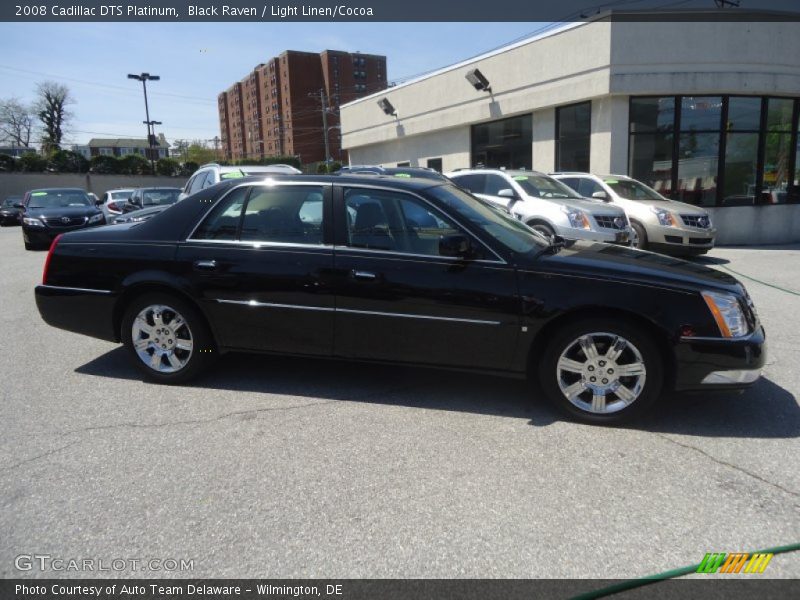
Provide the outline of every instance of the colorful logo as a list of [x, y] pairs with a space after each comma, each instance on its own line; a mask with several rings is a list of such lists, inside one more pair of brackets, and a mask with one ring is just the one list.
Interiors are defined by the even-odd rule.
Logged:
[[755, 553], [751, 554], [747, 553], [707, 553], [697, 568], [696, 572], [708, 574], [714, 573], [735, 574], [743, 573], [750, 574], [762, 574], [773, 557], [773, 553]]

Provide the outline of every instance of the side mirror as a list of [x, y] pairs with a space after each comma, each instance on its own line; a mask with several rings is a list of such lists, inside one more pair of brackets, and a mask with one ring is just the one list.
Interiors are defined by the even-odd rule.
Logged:
[[497, 196], [505, 198], [516, 199], [517, 195], [512, 189], [508, 188], [505, 188], [498, 191]]
[[592, 198], [602, 200], [608, 202], [610, 201], [610, 199], [605, 191], [597, 191], [592, 194]]
[[99, 207], [103, 205], [104, 204], [103, 200], [99, 199], [96, 199], [94, 203], [95, 205], [95, 206]]
[[468, 257], [471, 253], [471, 243], [467, 236], [460, 234], [442, 236], [439, 241], [439, 252], [440, 256], [453, 257]]
[[19, 209], [25, 209], [24, 204], [20, 203], [14, 203], [13, 206], [14, 208]]

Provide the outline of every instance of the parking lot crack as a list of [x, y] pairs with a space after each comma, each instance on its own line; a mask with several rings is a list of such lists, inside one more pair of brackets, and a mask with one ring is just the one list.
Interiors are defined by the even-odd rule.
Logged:
[[694, 451], [704, 456], [717, 464], [731, 468], [750, 477], [779, 490], [796, 498], [800, 498], [800, 493], [782, 486], [740, 466], [718, 458], [710, 454], [704, 450], [693, 445], [679, 441], [666, 434], [655, 432], [656, 435], [678, 446]]
[[9, 471], [14, 470], [22, 466], [35, 462], [39, 460], [55, 454], [80, 443], [80, 439], [51, 450], [5, 467], [0, 467], [0, 471]]

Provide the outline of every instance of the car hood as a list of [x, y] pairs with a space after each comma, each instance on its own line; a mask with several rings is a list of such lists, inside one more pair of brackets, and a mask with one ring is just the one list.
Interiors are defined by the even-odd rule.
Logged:
[[741, 284], [732, 276], [722, 271], [700, 264], [663, 255], [610, 244], [586, 242], [577, 242], [554, 253], [547, 253], [529, 262], [523, 270], [542, 271], [626, 282], [637, 283], [662, 287], [696, 290], [705, 289], [718, 289], [738, 293], [742, 291]]
[[91, 206], [83, 206], [79, 207], [65, 207], [43, 208], [28, 208], [26, 211], [26, 216], [31, 217], [55, 218], [64, 216], [71, 217], [92, 216], [101, 212], [98, 208]]
[[543, 198], [543, 199], [555, 202], [563, 205], [569, 208], [575, 208], [593, 214], [615, 214], [624, 215], [624, 210], [617, 206], [603, 201], [585, 198], [573, 198], [565, 199]]

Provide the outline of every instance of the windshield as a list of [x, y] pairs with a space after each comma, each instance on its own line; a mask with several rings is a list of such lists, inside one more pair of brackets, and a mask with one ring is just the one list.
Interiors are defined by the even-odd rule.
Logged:
[[168, 205], [176, 203], [181, 190], [178, 189], [166, 189], [160, 190], [144, 190], [142, 206], [153, 206]]
[[530, 196], [545, 198], [580, 198], [575, 191], [559, 181], [543, 175], [523, 174], [518, 173], [516, 174], [511, 174], [512, 179]]
[[428, 190], [431, 194], [457, 213], [460, 217], [478, 227], [511, 251], [518, 253], [526, 253], [549, 246], [547, 240], [522, 223], [513, 218], [487, 206], [466, 192], [453, 185], [443, 185]]
[[635, 180], [623, 179], [615, 179], [610, 178], [604, 179], [604, 183], [610, 187], [619, 197], [631, 200], [655, 200], [664, 201], [666, 199], [651, 188]]
[[41, 191], [32, 191], [28, 206], [29, 209], [36, 208], [54, 208], [77, 207], [93, 206], [93, 203], [85, 192], [78, 190], [43, 190]]

